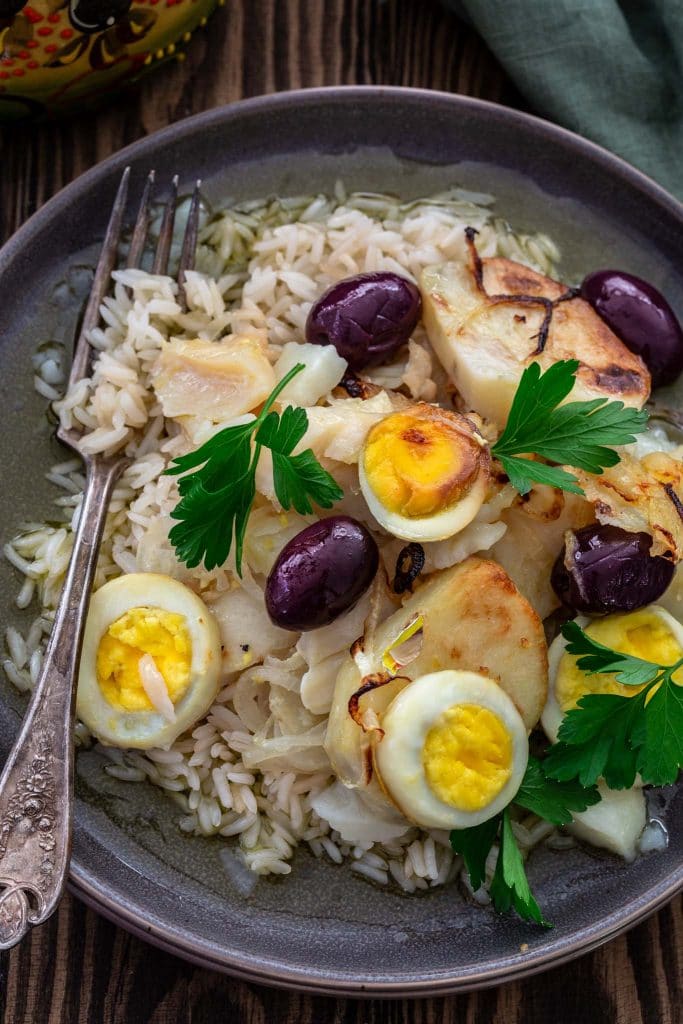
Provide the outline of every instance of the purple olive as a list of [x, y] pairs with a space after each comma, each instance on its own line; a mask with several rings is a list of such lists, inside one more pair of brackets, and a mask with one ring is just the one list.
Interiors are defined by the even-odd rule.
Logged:
[[359, 371], [382, 363], [407, 342], [417, 323], [421, 312], [421, 297], [417, 285], [392, 272], [376, 272], [358, 275], [338, 282], [326, 291], [311, 308], [305, 327], [306, 340], [310, 343], [334, 346], [340, 356], [346, 359], [352, 371]]
[[351, 517], [339, 515], [324, 519], [305, 528], [284, 547], [268, 576], [265, 592], [266, 609], [273, 622], [284, 629], [306, 631], [325, 626], [353, 607], [370, 585], [378, 570], [379, 554], [376, 542], [366, 528]]
[[665, 558], [649, 554], [653, 539], [646, 533], [631, 533], [614, 526], [594, 524], [568, 534], [564, 547], [555, 563], [551, 575], [551, 584], [562, 603], [576, 611], [594, 615], [631, 611], [656, 601], [668, 587], [674, 574], [674, 565]]
[[586, 276], [581, 284], [581, 295], [591, 305], [601, 318], [629, 349], [641, 357], [650, 371], [653, 389], [673, 382], [683, 370], [683, 332], [676, 316], [664, 296], [651, 284], [626, 272], [605, 269], [596, 271]]

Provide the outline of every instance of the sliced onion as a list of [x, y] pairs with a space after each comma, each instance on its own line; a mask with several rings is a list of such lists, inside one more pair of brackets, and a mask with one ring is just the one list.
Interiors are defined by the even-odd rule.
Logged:
[[424, 616], [420, 613], [415, 613], [398, 635], [384, 651], [382, 657], [382, 663], [385, 669], [392, 675], [396, 675], [399, 669], [409, 664], [421, 655], [424, 639]]
[[242, 760], [247, 768], [276, 771], [300, 771], [309, 773], [329, 769], [329, 760], [322, 745], [324, 740], [326, 724], [322, 721], [306, 732], [295, 735], [281, 736], [266, 738], [255, 736], [250, 747], [243, 751]]
[[372, 789], [361, 791], [343, 786], [339, 781], [335, 781], [331, 785], [311, 799], [311, 808], [335, 830], [340, 833], [343, 840], [350, 843], [389, 842], [405, 834], [411, 826], [409, 822], [385, 800], [379, 792], [374, 793]]

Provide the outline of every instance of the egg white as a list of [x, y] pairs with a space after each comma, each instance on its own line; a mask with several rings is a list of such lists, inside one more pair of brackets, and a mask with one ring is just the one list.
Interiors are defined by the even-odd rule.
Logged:
[[[501, 811], [514, 797], [522, 781], [528, 760], [527, 732], [522, 719], [510, 698], [493, 680], [473, 672], [445, 670], [420, 677], [407, 685], [392, 702], [380, 721], [385, 734], [374, 750], [374, 764], [380, 783], [391, 800], [409, 820], [423, 827], [447, 829], [461, 829], [480, 824]], [[486, 807], [471, 812], [459, 809], [441, 800], [428, 784], [423, 764], [422, 754], [427, 734], [443, 712], [457, 704], [473, 704], [489, 710], [500, 718], [509, 732], [512, 742], [512, 771], [508, 782]]]
[[397, 538], [410, 541], [435, 541], [447, 539], [465, 528], [474, 518], [484, 502], [488, 492], [488, 473], [479, 471], [470, 489], [463, 497], [448, 508], [432, 514], [419, 517], [407, 517], [386, 508], [378, 498], [367, 477], [363, 456], [361, 456], [358, 467], [360, 488], [371, 513], [380, 525]]
[[[77, 714], [94, 735], [106, 745], [127, 748], [147, 749], [158, 746], [167, 746], [205, 714], [215, 699], [220, 681], [221, 649], [219, 632], [215, 621], [203, 601], [185, 585], [170, 577], [153, 573], [135, 573], [123, 575], [109, 581], [93, 594], [90, 602], [81, 655], [77, 696]], [[110, 626], [132, 607], [148, 606], [183, 615], [192, 645], [189, 684], [175, 706], [175, 721], [170, 722], [156, 710], [130, 711], [110, 705], [99, 685], [97, 677], [97, 655], [100, 642]]]
[[[567, 642], [561, 633], [555, 639], [550, 646], [548, 651], [549, 673], [549, 682], [547, 700], [541, 716], [541, 724], [546, 735], [552, 743], [557, 742], [560, 726], [564, 717], [564, 713], [557, 699], [556, 686], [561, 658], [565, 653]], [[649, 612], [661, 618], [666, 625], [671, 631], [679, 644], [683, 647], [683, 625], [663, 608], [657, 605], [651, 605], [639, 610]], [[579, 616], [574, 621], [584, 630], [592, 621], [586, 616]], [[592, 692], [587, 689], [586, 693]], [[631, 613], [622, 613], [626, 615]]]
[[[558, 702], [555, 690], [560, 661], [566, 650], [567, 641], [561, 633], [553, 641], [548, 649], [548, 676], [549, 682], [546, 703], [541, 714], [541, 725], [549, 740], [553, 743], [557, 742], [559, 730], [564, 714]], [[590, 618], [580, 615], [574, 620], [583, 630], [590, 622]]]

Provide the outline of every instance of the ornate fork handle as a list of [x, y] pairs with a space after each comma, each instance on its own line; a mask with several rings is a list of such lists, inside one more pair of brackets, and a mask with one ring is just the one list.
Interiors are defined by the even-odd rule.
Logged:
[[116, 481], [127, 462], [123, 459], [105, 459], [97, 456], [87, 461], [87, 481], [68, 571], [40, 675], [20, 733], [0, 777], [0, 950], [11, 948], [27, 933], [29, 927], [45, 920], [54, 909], [65, 887], [70, 854], [74, 755], [73, 748], [73, 708], [76, 694], [75, 675], [78, 667], [88, 603], [109, 502]]
[[[31, 927], [44, 921], [55, 908], [65, 887], [70, 855], [74, 766], [73, 729], [76, 680], [85, 622], [102, 534], [114, 484], [129, 461], [123, 457], [85, 456], [87, 478], [69, 566], [38, 682], [21, 730], [0, 777], [0, 951], [18, 943]], [[130, 168], [124, 169], [111, 212], [74, 353], [67, 391], [89, 373], [92, 355], [88, 336], [99, 321], [101, 304], [107, 292], [116, 262], [127, 198]], [[200, 182], [196, 183], [188, 212], [178, 267], [179, 303], [186, 310], [185, 275], [193, 267], [201, 207]], [[150, 222], [154, 172], [150, 170], [129, 244], [127, 267], [141, 267]], [[164, 210], [155, 251], [153, 273], [167, 274], [176, 214], [178, 180], [175, 176]], [[60, 426], [56, 437], [78, 452], [79, 431]]]

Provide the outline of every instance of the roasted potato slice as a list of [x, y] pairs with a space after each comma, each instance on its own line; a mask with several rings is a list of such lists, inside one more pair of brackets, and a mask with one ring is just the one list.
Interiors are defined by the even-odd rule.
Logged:
[[[363, 677], [383, 671], [382, 656], [418, 613], [423, 619], [422, 644], [418, 656], [399, 670], [400, 678], [375, 691], [380, 701], [372, 706], [379, 713], [407, 681], [442, 669], [464, 669], [484, 674], [495, 680], [510, 696], [529, 730], [536, 724], [545, 702], [547, 690], [547, 647], [540, 619], [500, 566], [492, 561], [471, 558], [431, 577], [394, 613], [378, 627], [370, 645], [364, 645], [366, 668]], [[361, 685], [362, 677], [356, 661], [349, 654], [337, 677], [325, 744], [336, 775], [348, 786], [366, 785], [370, 776], [365, 733], [349, 713], [349, 700]]]
[[545, 369], [558, 360], [576, 358], [580, 363], [571, 400], [603, 398], [622, 401], [626, 405], [640, 408], [650, 395], [650, 375], [641, 359], [629, 351], [586, 302], [578, 297], [555, 305], [544, 349], [538, 352], [538, 337], [545, 314], [544, 306], [522, 301], [500, 301], [501, 296], [528, 296], [556, 300], [567, 292], [567, 286], [518, 263], [502, 258], [482, 259], [483, 278], [481, 287], [470, 264], [450, 263], [425, 269], [421, 281], [424, 321], [431, 344], [467, 406], [503, 429], [522, 371], [535, 360]]

